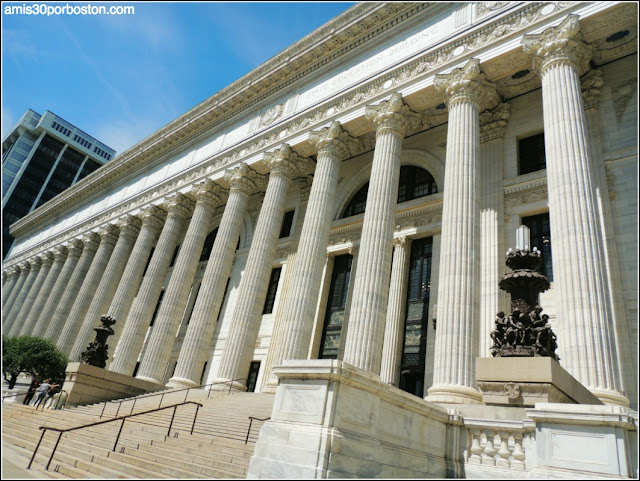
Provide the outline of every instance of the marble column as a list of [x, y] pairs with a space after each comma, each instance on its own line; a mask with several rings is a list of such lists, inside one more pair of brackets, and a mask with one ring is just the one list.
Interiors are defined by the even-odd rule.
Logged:
[[443, 92], [449, 111], [446, 153], [438, 295], [437, 300], [437, 324], [434, 369], [434, 384], [428, 391], [427, 400], [435, 402], [464, 403], [481, 403], [481, 396], [475, 387], [475, 359], [478, 355], [479, 307], [479, 248], [480, 202], [478, 178], [480, 133], [479, 122], [479, 111], [486, 107], [493, 108], [500, 102], [497, 92], [483, 76], [478, 59], [471, 59], [465, 66], [446, 75], [436, 75], [435, 88]]
[[297, 179], [300, 194], [298, 211], [294, 233], [290, 246], [285, 269], [278, 306], [275, 316], [272, 334], [264, 366], [263, 385], [261, 392], [266, 392], [275, 393], [278, 383], [278, 379], [273, 372], [274, 360], [282, 358], [281, 352], [283, 348], [282, 341], [285, 335], [286, 323], [285, 311], [288, 297], [291, 290], [292, 282], [292, 271], [289, 267], [295, 263], [303, 224], [306, 214], [313, 176], [309, 175], [306, 179], [302, 178]]
[[554, 279], [560, 294], [557, 301], [557, 326], [567, 326], [558, 330], [559, 355], [565, 368], [603, 402], [628, 406], [630, 401], [623, 394], [609, 286], [602, 221], [599, 214], [596, 192], [598, 185], [592, 162], [579, 74], [587, 70], [591, 54], [589, 48], [581, 41], [578, 15], [568, 15], [558, 27], [550, 28], [540, 34], [523, 36], [522, 47], [534, 57], [534, 67], [541, 75], [550, 222], [553, 250]]
[[11, 296], [3, 309], [3, 333], [8, 336], [13, 327], [15, 316], [11, 315], [19, 299], [26, 297], [26, 292], [24, 289], [25, 285], [31, 274], [31, 270], [34, 266], [35, 259], [23, 262], [19, 265], [20, 271], [20, 276], [17, 281]]
[[[69, 355], [85, 318], [88, 310], [92, 302], [117, 241], [119, 233], [119, 229], [114, 225], [109, 225], [99, 231], [100, 243], [92, 262], [81, 285], [72, 307], [67, 318], [64, 322], [62, 331], [57, 342], [58, 348], [68, 355]], [[77, 357], [70, 357], [71, 361], [77, 361]]]
[[411, 239], [403, 236], [393, 239], [394, 247], [389, 294], [382, 354], [380, 375], [381, 381], [398, 387], [399, 374], [402, 352], [404, 328], [406, 316], [407, 290], [411, 249]]
[[181, 349], [174, 374], [167, 384], [173, 387], [193, 387], [199, 384], [203, 366], [212, 343], [217, 317], [222, 304], [226, 285], [229, 277], [235, 256], [235, 252], [247, 207], [249, 196], [257, 190], [261, 184], [259, 176], [244, 163], [236, 168], [225, 173], [225, 180], [230, 188], [228, 199], [204, 274], [198, 295]]
[[109, 307], [106, 311], [108, 315], [117, 321], [113, 326], [114, 334], [108, 339], [111, 350], [110, 355], [112, 355], [120, 338], [126, 319], [141, 282], [146, 264], [160, 232], [166, 217], [166, 212], [158, 207], [152, 205], [142, 210], [139, 216], [141, 220], [141, 228], [130, 256]]
[[179, 253], [153, 328], [150, 334], [150, 338], [139, 368], [137, 378], [158, 383], [162, 383], [167, 364], [170, 358], [177, 331], [186, 307], [205, 240], [207, 236], [214, 211], [224, 200], [226, 192], [210, 180], [206, 180], [197, 190], [195, 194], [196, 201], [194, 213], [186, 233], [185, 238]]
[[8, 269], [7, 282], [3, 285], [2, 292], [2, 298], [3, 308], [11, 297], [12, 292], [16, 285], [20, 276], [20, 270], [19, 266], [14, 266]]
[[24, 331], [26, 335], [41, 337], [43, 328], [37, 324], [44, 306], [47, 301], [64, 265], [68, 252], [67, 247], [61, 246], [53, 252], [53, 263], [46, 278], [35, 299], [33, 306], [25, 320]]
[[281, 349], [277, 358], [273, 359], [274, 365], [279, 365], [284, 359], [307, 359], [315, 317], [316, 308], [322, 277], [322, 269], [326, 261], [329, 231], [334, 211], [335, 198], [341, 162], [345, 159], [361, 150], [357, 141], [344, 131], [338, 122], [333, 122], [329, 127], [310, 134], [309, 140], [317, 149], [317, 163], [295, 261], [291, 266], [292, 272], [292, 282], [288, 292], [284, 315], [284, 337], [278, 344]]
[[2, 274], [2, 287], [3, 289], [8, 280], [8, 273], [7, 271], [3, 271]]
[[31, 319], [30, 314], [33, 310], [34, 305], [35, 305], [43, 287], [45, 284], [54, 263], [54, 251], [48, 251], [42, 255], [42, 265], [37, 277], [29, 293], [25, 299], [23, 306], [19, 313], [17, 318], [21, 320], [21, 327], [18, 335], [24, 336], [27, 335], [31, 335], [31, 330], [32, 326], [30, 322]]
[[127, 317], [112, 361], [108, 366], [109, 370], [123, 374], [131, 375], [136, 365], [150, 323], [164, 285], [172, 257], [187, 220], [193, 212], [193, 202], [182, 194], [178, 193], [167, 200], [167, 218], [164, 225], [145, 275]]
[[18, 286], [20, 281], [21, 273], [21, 269], [19, 265], [10, 268], [9, 277], [6, 288], [3, 288], [2, 298], [3, 304], [3, 312], [8, 306], [9, 310], [13, 299], [15, 299], [15, 294], [17, 294], [16, 286]]
[[67, 286], [63, 293], [50, 321], [45, 337], [52, 340], [60, 348], [61, 345], [60, 336], [64, 329], [71, 311], [80, 291], [84, 285], [84, 281], [92, 264], [100, 244], [100, 236], [96, 233], [91, 232], [85, 235], [82, 239], [83, 248], [79, 259], [72, 273]]
[[615, 235], [603, 150], [599, 116], [599, 103], [600, 91], [603, 85], [602, 72], [598, 70], [591, 70], [581, 78], [581, 84], [591, 150], [591, 160], [593, 172], [597, 181], [596, 196], [605, 245], [605, 258], [610, 301], [612, 305], [612, 312], [615, 328], [615, 334], [619, 366], [622, 373], [622, 384], [623, 392], [630, 401], [632, 406], [636, 405], [637, 391], [637, 371], [629, 340], [633, 334], [628, 329], [618, 255], [615, 239]]
[[408, 108], [399, 93], [394, 93], [388, 101], [384, 101], [376, 106], [368, 106], [365, 111], [365, 116], [376, 127], [376, 142], [359, 250], [359, 264], [354, 280], [354, 293], [346, 338], [344, 361], [376, 375], [380, 372], [389, 287], [395, 215], [400, 167], [400, 155], [404, 135], [413, 130], [420, 124], [421, 116]]
[[83, 249], [83, 243], [79, 240], [75, 240], [65, 245], [67, 253], [62, 269], [51, 289], [50, 293], [45, 304], [39, 311], [39, 315], [35, 323], [35, 327], [33, 332], [33, 336], [49, 338], [48, 334], [55, 311], [66, 291], [71, 277], [77, 264]]
[[[70, 353], [70, 359], [77, 360], [95, 336], [93, 329], [100, 324], [100, 317], [106, 313], [126, 266], [130, 263], [130, 256], [135, 242], [140, 231], [141, 220], [134, 216], [128, 215], [118, 223], [120, 231], [117, 241], [85, 316]], [[111, 347], [111, 355], [115, 346], [112, 342]]]
[[504, 154], [504, 136], [510, 115], [509, 104], [503, 103], [491, 111], [486, 111], [480, 114], [480, 210], [480, 284], [479, 357], [491, 357], [490, 348], [492, 343], [490, 336], [497, 313], [507, 308], [505, 292], [499, 289], [499, 281], [505, 272], [504, 219], [504, 197], [503, 176]]
[[234, 389], [245, 390], [246, 379], [252, 358], [260, 325], [261, 313], [265, 300], [269, 279], [285, 205], [289, 185], [294, 178], [302, 174], [300, 168], [307, 168], [307, 160], [296, 155], [286, 143], [278, 151], [266, 155], [265, 162], [271, 171], [263, 203], [260, 212], [243, 275], [238, 289], [237, 302], [232, 317], [233, 321], [226, 342], [218, 370], [216, 382], [231, 381]]
[[31, 269], [27, 278], [11, 310], [6, 319], [12, 326], [8, 334], [10, 337], [19, 336], [22, 330], [24, 317], [20, 317], [20, 313], [24, 310], [26, 301], [29, 295], [30, 295], [38, 277], [44, 261], [43, 256], [40, 255], [35, 257], [31, 263]]

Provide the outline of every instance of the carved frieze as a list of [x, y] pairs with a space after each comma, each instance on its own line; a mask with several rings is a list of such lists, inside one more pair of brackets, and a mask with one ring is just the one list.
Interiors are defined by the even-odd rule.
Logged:
[[480, 113], [480, 143], [503, 138], [505, 133], [508, 121], [510, 117], [510, 105], [506, 103], [500, 103], [495, 109], [485, 111]]
[[534, 188], [512, 192], [505, 195], [505, 207], [509, 208], [532, 203], [548, 199], [548, 194], [546, 184], [543, 186], [538, 186]]
[[637, 92], [637, 77], [635, 78], [626, 80], [612, 85], [611, 88], [615, 114], [618, 126], [631, 99]]

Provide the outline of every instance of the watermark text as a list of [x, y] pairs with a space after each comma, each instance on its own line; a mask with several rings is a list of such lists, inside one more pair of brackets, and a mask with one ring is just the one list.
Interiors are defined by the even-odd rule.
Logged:
[[62, 15], [131, 15], [135, 14], [135, 7], [131, 6], [115, 5], [111, 6], [101, 5], [73, 5], [69, 4], [57, 5], [52, 5], [45, 3], [34, 3], [36, 4], [6, 5], [2, 8], [5, 15], [41, 15], [45, 16]]

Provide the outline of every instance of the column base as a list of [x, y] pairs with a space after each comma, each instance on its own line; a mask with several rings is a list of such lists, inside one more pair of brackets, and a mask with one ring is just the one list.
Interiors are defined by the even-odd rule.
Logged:
[[172, 377], [166, 384], [167, 387], [176, 388], [192, 388], [199, 387], [199, 384], [189, 379], [177, 377]]
[[139, 379], [140, 380], [164, 385], [162, 382], [152, 378], [144, 376], [136, 376], [135, 379]]
[[606, 405], [615, 405], [625, 407], [630, 407], [630, 401], [625, 395], [618, 391], [611, 390], [607, 390], [589, 389], [590, 392]]
[[437, 385], [428, 389], [428, 394], [424, 399], [429, 402], [440, 403], [467, 404], [482, 404], [482, 395], [478, 390], [464, 386], [444, 385]]
[[269, 381], [265, 383], [261, 391], [263, 393], [275, 393], [277, 389], [278, 385], [278, 382], [276, 378], [275, 382], [269, 382]]
[[242, 382], [236, 381], [232, 381], [225, 379], [215, 379], [212, 386], [210, 386], [210, 390], [217, 391], [229, 391], [246, 392], [246, 387]]

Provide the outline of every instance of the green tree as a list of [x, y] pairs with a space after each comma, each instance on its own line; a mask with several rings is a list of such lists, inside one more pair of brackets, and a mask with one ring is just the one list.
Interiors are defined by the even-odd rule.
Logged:
[[56, 347], [52, 341], [42, 338], [27, 336], [10, 338], [6, 337], [2, 340], [3, 351], [3, 372], [4, 378], [9, 384], [9, 390], [14, 387], [20, 373], [27, 373], [42, 380], [49, 379], [59, 384], [64, 380], [66, 367], [69, 361], [68, 357]]

